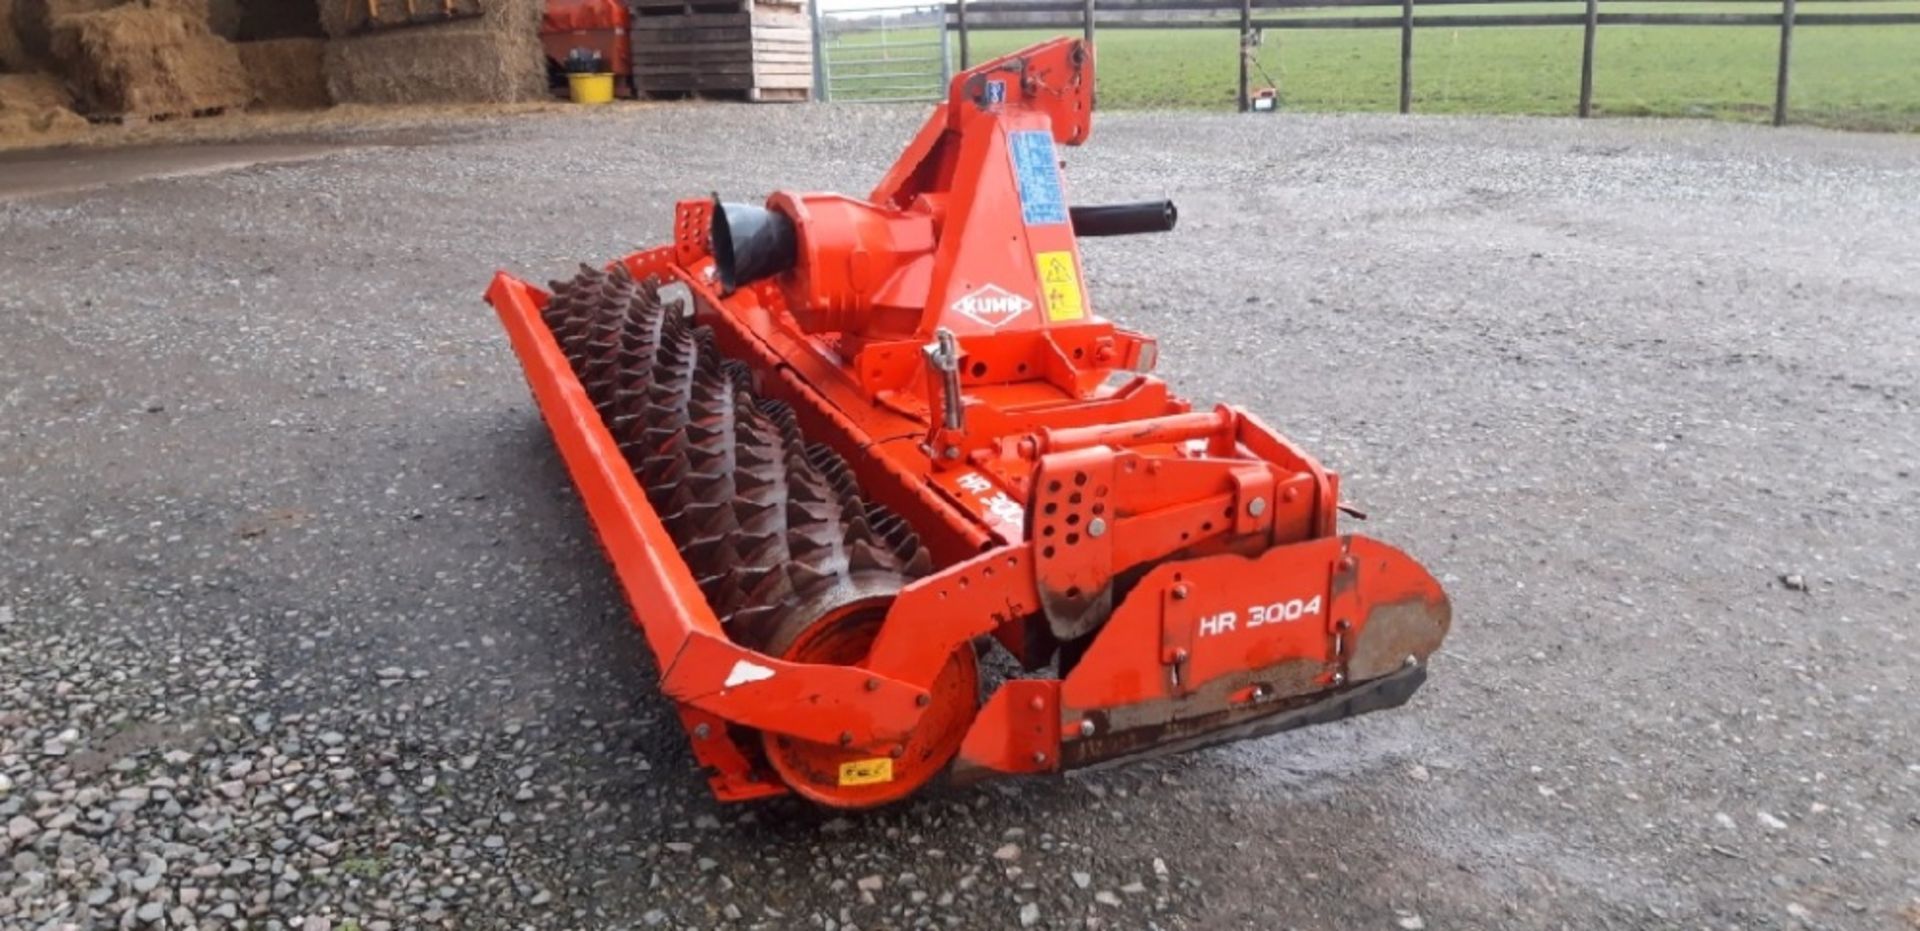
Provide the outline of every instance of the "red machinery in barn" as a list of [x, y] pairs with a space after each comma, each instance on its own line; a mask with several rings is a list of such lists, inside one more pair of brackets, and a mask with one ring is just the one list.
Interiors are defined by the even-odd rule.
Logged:
[[1055, 146], [1084, 143], [1091, 125], [1092, 55], [1082, 41], [1059, 39], [983, 64], [957, 76], [919, 134], [869, 196], [779, 192], [760, 207], [688, 199], [677, 206], [673, 241], [543, 290], [501, 273], [487, 294], [501, 318], [716, 794], [730, 800], [794, 791], [825, 805], [859, 807], [900, 799], [937, 776], [1048, 773], [1324, 722], [1406, 702], [1451, 623], [1448, 599], [1428, 572], [1392, 546], [1340, 530], [1337, 476], [1250, 413], [1230, 405], [1197, 412], [1151, 375], [1156, 342], [1098, 315], [1085, 284], [1077, 237], [1171, 229], [1172, 204], [1068, 207]]
[[623, 0], [546, 0], [539, 33], [551, 76], [562, 72], [577, 49], [599, 57], [605, 64], [607, 72], [614, 74], [617, 81], [627, 84], [630, 94], [633, 63], [630, 40], [630, 13]]

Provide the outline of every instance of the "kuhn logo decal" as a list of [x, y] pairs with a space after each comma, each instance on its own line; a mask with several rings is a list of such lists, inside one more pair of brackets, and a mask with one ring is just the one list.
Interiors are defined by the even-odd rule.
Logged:
[[1017, 318], [1031, 309], [1034, 305], [1031, 301], [990, 283], [952, 302], [951, 309], [985, 326], [997, 328]]

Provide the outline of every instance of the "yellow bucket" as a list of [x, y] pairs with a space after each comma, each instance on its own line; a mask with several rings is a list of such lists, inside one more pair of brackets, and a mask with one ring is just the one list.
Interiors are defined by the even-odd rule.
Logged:
[[609, 102], [614, 99], [614, 76], [610, 73], [569, 73], [568, 78], [571, 98], [573, 102], [585, 104], [597, 104]]

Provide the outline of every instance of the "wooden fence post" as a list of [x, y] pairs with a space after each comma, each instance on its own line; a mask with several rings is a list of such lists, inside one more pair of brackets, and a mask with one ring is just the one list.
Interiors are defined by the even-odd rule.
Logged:
[[966, 0], [956, 0], [959, 49], [960, 68], [963, 72], [970, 67], [969, 36], [966, 9]]
[[1239, 37], [1239, 63], [1237, 99], [1239, 112], [1248, 112], [1251, 107], [1250, 89], [1249, 60], [1254, 51], [1251, 45], [1251, 0], [1241, 0], [1240, 6]]
[[1592, 105], [1593, 75], [1598, 9], [1598, 0], [1586, 0], [1586, 12], [1584, 29], [1578, 112], [1580, 118], [1591, 117]]
[[1401, 66], [1399, 96], [1399, 113], [1404, 114], [1411, 113], [1412, 93], [1413, 12], [1415, 0], [1402, 0], [1401, 37]]
[[1791, 43], [1796, 13], [1796, 0], [1782, 0], [1781, 25], [1776, 93], [1772, 124], [1777, 127], [1785, 124], [1788, 105]]

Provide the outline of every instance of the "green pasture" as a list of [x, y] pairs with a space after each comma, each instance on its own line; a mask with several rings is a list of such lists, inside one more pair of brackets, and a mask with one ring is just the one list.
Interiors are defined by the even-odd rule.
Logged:
[[[1598, 29], [1595, 59], [1595, 114], [1766, 120], [1771, 113], [1779, 35], [1777, 27], [1615, 25]], [[1582, 29], [1555, 27], [1426, 27], [1414, 33], [1414, 112], [1569, 115], [1577, 109]], [[1802, 26], [1795, 31], [1790, 103], [1792, 121], [1855, 128], [1920, 131], [1920, 25]], [[1398, 106], [1399, 40], [1398, 29], [1271, 29], [1264, 31], [1252, 84], [1276, 87], [1286, 111], [1390, 111]], [[1104, 108], [1233, 108], [1238, 68], [1235, 30], [1228, 28], [1171, 30], [1103, 29], [1097, 36], [1099, 101]], [[931, 28], [842, 35], [831, 44], [828, 55], [867, 56], [879, 41], [903, 48], [888, 55], [938, 55], [935, 33]], [[1051, 31], [974, 30], [970, 38], [971, 56], [976, 62], [1060, 33]], [[1778, 4], [1713, 2], [1699, 4], [1608, 2], [1604, 12], [1778, 12]], [[1581, 12], [1582, 4], [1559, 2], [1429, 7], [1421, 15], [1497, 15]], [[1920, 0], [1800, 4], [1804, 13], [1920, 12]], [[1397, 16], [1397, 7], [1345, 8], [1277, 14], [1291, 16]]]

